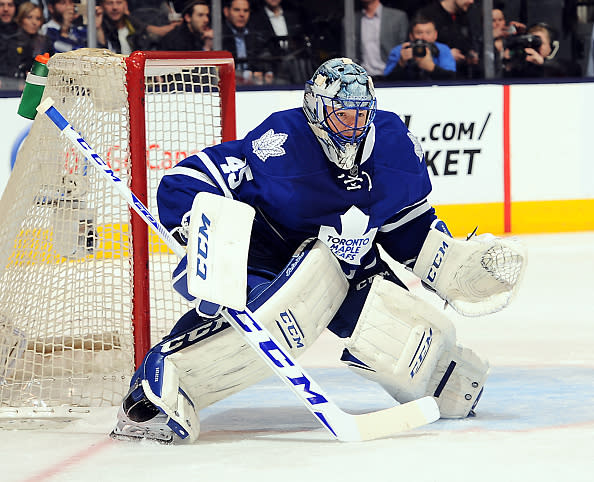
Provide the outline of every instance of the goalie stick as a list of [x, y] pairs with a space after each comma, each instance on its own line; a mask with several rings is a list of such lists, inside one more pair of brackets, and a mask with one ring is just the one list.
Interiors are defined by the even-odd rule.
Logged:
[[[433, 422], [440, 416], [437, 404], [432, 397], [426, 397], [390, 408], [363, 414], [350, 414], [342, 410], [332, 401], [315, 381], [280, 344], [276, 342], [267, 329], [256, 320], [250, 310], [246, 308], [241, 310], [226, 308], [221, 312], [224, 319], [239, 332], [244, 339], [258, 354], [272, 370], [301, 400], [310, 411], [335, 438], [342, 441], [359, 441], [370, 440], [389, 436]], [[149, 211], [148, 209], [115, 174], [109, 166], [74, 129], [55, 107], [52, 99], [48, 97], [37, 108], [38, 112], [45, 114], [79, 151], [118, 191], [127, 202], [178, 257], [182, 258], [186, 253], [185, 249]]]

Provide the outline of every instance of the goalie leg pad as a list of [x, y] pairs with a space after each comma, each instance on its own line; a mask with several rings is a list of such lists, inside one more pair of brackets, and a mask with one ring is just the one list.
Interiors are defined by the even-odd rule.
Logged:
[[459, 418], [468, 416], [478, 399], [487, 376], [488, 365], [470, 350], [456, 345], [456, 331], [451, 321], [435, 308], [397, 285], [378, 276], [374, 281], [352, 336], [345, 340], [345, 350], [342, 359], [353, 371], [380, 384], [401, 404], [427, 395], [434, 396], [439, 406], [442, 418]]
[[[150, 350], [137, 374], [142, 391], [141, 397], [137, 394], [135, 404], [140, 407], [142, 397], [169, 417], [166, 424], [182, 438], [184, 430], [191, 441], [198, 436], [199, 425], [197, 411], [260, 381], [270, 375], [270, 369], [234, 329], [221, 318], [201, 319], [196, 314], [188, 313], [176, 324], [177, 334], [169, 336]], [[327, 247], [320, 240], [309, 240], [298, 249], [284, 270], [266, 288], [260, 287], [247, 304], [256, 317], [293, 356], [300, 356], [316, 340], [334, 316], [346, 296], [348, 284], [338, 262]], [[129, 410], [125, 414], [129, 420], [135, 414]], [[191, 325], [194, 316], [198, 324]], [[150, 420], [136, 424], [150, 424]], [[161, 426], [164, 421], [155, 419]]]
[[[265, 288], [250, 296], [248, 306], [256, 317], [293, 356], [298, 357], [312, 345], [326, 327], [344, 300], [348, 289], [348, 283], [336, 259], [327, 247], [320, 240], [309, 240], [300, 247], [282, 272]], [[220, 332], [172, 355], [173, 360], [180, 371], [182, 381], [200, 410], [263, 379], [270, 375], [270, 369], [234, 329], [228, 329]]]

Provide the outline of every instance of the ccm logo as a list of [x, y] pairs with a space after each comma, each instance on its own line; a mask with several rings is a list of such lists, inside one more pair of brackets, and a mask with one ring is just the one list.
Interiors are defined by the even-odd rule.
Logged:
[[211, 223], [210, 219], [203, 212], [201, 217], [202, 223], [198, 231], [197, 244], [197, 252], [196, 275], [206, 281], [207, 269], [206, 262], [208, 254], [208, 229]]
[[[311, 388], [312, 380], [308, 379], [306, 375], [302, 373], [296, 377], [289, 376], [290, 369], [295, 366], [290, 357], [271, 337], [263, 341], [257, 342], [253, 336], [249, 335], [247, 336], [257, 343], [259, 350], [267, 356], [272, 363], [283, 370], [283, 376], [293, 385], [297, 387], [304, 393], [303, 397], [312, 405], [320, 404], [329, 402], [324, 395], [316, 392]], [[262, 332], [262, 329], [255, 320], [245, 312], [239, 312], [229, 309], [229, 312], [238, 323], [241, 329], [247, 333]]]
[[439, 269], [445, 256], [446, 251], [449, 246], [445, 241], [442, 241], [442, 245], [439, 248], [435, 256], [426, 278], [429, 282], [433, 283], [436, 278], [438, 269]]
[[291, 311], [287, 309], [287, 311], [279, 313], [280, 319], [282, 321], [275, 320], [275, 321], [287, 344], [291, 348], [295, 347], [298, 348], [302, 348], [305, 346], [302, 340], [305, 338], [301, 329], [295, 317]]
[[429, 328], [429, 334], [421, 344], [421, 345], [417, 351], [418, 355], [410, 363], [413, 364], [410, 374], [412, 380], [421, 367], [423, 363], [430, 348], [432, 341], [432, 330], [433, 329]]
[[219, 332], [231, 326], [220, 318], [216, 318], [210, 323], [203, 325], [201, 325], [196, 328], [162, 344], [161, 349], [161, 354], [168, 355], [178, 351], [186, 347], [190, 346]]

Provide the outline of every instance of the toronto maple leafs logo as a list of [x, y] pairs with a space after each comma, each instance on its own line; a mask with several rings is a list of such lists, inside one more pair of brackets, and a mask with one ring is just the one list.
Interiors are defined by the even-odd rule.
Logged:
[[347, 212], [341, 216], [342, 232], [338, 233], [332, 226], [321, 226], [319, 232], [318, 238], [324, 242], [338, 259], [352, 265], [359, 265], [363, 256], [371, 249], [378, 228], [368, 229], [369, 216], [365, 214], [355, 206], [351, 206]]
[[273, 129], [270, 129], [259, 138], [253, 141], [252, 142], [253, 153], [264, 162], [266, 161], [268, 157], [276, 157], [284, 155], [286, 153], [283, 147], [282, 147], [287, 139], [288, 135], [284, 133], [274, 133]]
[[418, 158], [419, 158], [419, 162], [423, 162], [424, 153], [423, 149], [420, 143], [416, 137], [410, 132], [406, 133], [414, 145], [414, 151]]

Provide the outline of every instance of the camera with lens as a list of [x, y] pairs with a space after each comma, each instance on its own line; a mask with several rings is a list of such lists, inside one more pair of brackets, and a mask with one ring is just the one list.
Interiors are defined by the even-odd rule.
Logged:
[[410, 46], [412, 49], [413, 56], [420, 58], [425, 57], [427, 48], [429, 49], [432, 56], [436, 57], [439, 55], [439, 51], [435, 45], [435, 44], [419, 39], [417, 39], [410, 42]]
[[538, 50], [542, 44], [542, 40], [540, 36], [529, 34], [524, 34], [522, 35], [515, 35], [508, 37], [503, 40], [503, 48], [509, 50], [510, 54], [510, 58], [520, 58], [524, 59], [526, 56], [525, 48], [531, 48], [535, 50]]

